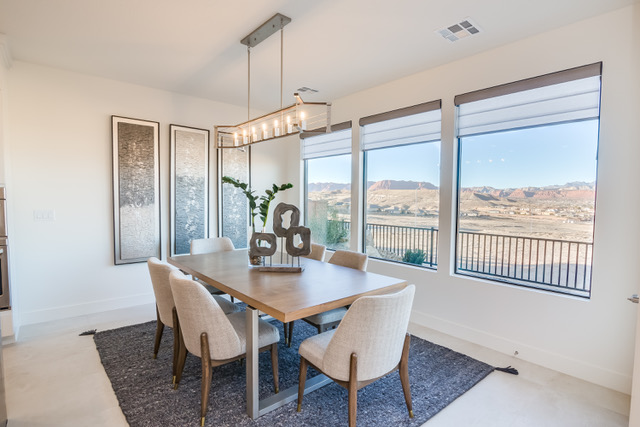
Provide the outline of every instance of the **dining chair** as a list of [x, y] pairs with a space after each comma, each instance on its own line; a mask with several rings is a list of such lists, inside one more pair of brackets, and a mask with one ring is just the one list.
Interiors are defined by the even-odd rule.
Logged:
[[[319, 334], [333, 328], [338, 325], [347, 311], [347, 307], [341, 307], [313, 315], [302, 319], [306, 322], [317, 328]], [[336, 250], [328, 262], [328, 263], [342, 266], [362, 271], [365, 271], [368, 263], [368, 256], [362, 253], [344, 250]], [[289, 348], [291, 345], [294, 322], [289, 322], [289, 326], [288, 333], [289, 333], [288, 342]]]
[[[190, 245], [190, 255], [232, 251], [236, 249], [230, 238], [225, 236], [225, 237], [204, 238], [191, 240]], [[210, 285], [196, 279], [200, 284], [201, 282], [211, 294], [218, 295], [226, 294], [224, 292]], [[235, 298], [231, 297], [231, 301], [233, 302]]]
[[[180, 324], [180, 337], [175, 388], [177, 388], [183, 372], [187, 352], [200, 358], [202, 365], [201, 404], [201, 425], [204, 425], [213, 368], [246, 357], [246, 316], [244, 312], [225, 315], [214, 296], [196, 282], [190, 279], [179, 271], [173, 271], [170, 276], [170, 283]], [[278, 368], [278, 355], [277, 346], [280, 338], [278, 328], [259, 318], [258, 323], [258, 342], [259, 352], [270, 351], [275, 392], [279, 393]]]
[[[176, 268], [162, 261], [155, 257], [150, 257], [147, 262], [156, 301], [157, 325], [154, 346], [154, 360], [157, 356], [164, 328], [166, 326], [172, 329], [174, 337], [174, 344], [172, 364], [172, 380], [175, 385], [178, 351], [178, 346], [180, 330], [178, 326], [179, 322], [176, 311], [173, 297], [170, 286], [169, 276], [172, 271], [177, 271]], [[216, 295], [214, 297], [222, 309], [226, 313], [238, 312], [240, 309], [237, 305], [230, 302], [224, 298]]]
[[[311, 251], [309, 255], [303, 256], [305, 258], [312, 259], [320, 261], [324, 261], [324, 257], [326, 252], [326, 246], [319, 244], [311, 243]], [[285, 344], [291, 347], [291, 341], [293, 333], [293, 326], [294, 322], [283, 323], [284, 334]]]
[[311, 243], [311, 251], [309, 255], [303, 256], [305, 258], [312, 259], [320, 261], [324, 261], [324, 257], [326, 252], [326, 246], [325, 246], [321, 244]]
[[324, 374], [340, 385], [348, 390], [348, 414], [349, 426], [356, 427], [357, 403], [357, 391], [367, 385], [393, 372], [398, 370], [409, 417], [413, 417], [408, 368], [410, 337], [407, 331], [415, 290], [415, 285], [409, 285], [400, 291], [390, 294], [361, 297], [352, 304], [337, 329], [313, 336], [303, 341], [299, 349], [300, 358], [300, 367], [297, 412], [301, 411], [308, 365]]

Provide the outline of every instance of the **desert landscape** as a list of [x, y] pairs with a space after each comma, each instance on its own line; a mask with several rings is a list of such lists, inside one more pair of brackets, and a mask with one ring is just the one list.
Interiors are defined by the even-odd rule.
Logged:
[[[583, 242], [592, 242], [595, 199], [595, 183], [578, 182], [552, 186], [499, 189], [488, 187], [462, 188], [460, 195], [460, 210], [459, 227], [461, 231]], [[423, 182], [386, 180], [367, 183], [367, 223], [423, 228], [438, 227], [439, 188], [431, 183]], [[309, 200], [323, 201], [338, 220], [349, 221], [350, 189], [349, 184], [313, 183], [309, 185]]]

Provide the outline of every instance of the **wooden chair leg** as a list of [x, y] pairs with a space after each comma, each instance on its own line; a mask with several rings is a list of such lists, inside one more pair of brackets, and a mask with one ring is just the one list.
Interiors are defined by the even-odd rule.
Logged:
[[350, 360], [350, 371], [348, 387], [348, 417], [349, 427], [356, 427], [357, 403], [357, 383], [358, 385], [357, 376], [357, 354], [352, 352]]
[[177, 368], [178, 360], [180, 345], [180, 334], [179, 321], [176, 308], [174, 307], [172, 311], [173, 321], [173, 334], [174, 338], [173, 349], [172, 372], [172, 384], [174, 385], [176, 384]]
[[288, 347], [291, 347], [292, 343], [293, 330], [294, 326], [294, 321], [290, 322], [289, 321], [288, 336]]
[[201, 421], [200, 425], [204, 426], [208, 400], [211, 382], [211, 377], [212, 369], [207, 334], [203, 332], [201, 335], [201, 354], [202, 372], [201, 395]]
[[407, 332], [405, 339], [399, 369], [400, 378], [403, 390], [407, 408], [408, 409], [410, 418], [414, 418], [414, 414], [412, 408], [412, 401], [410, 389], [408, 366], [408, 362], [410, 343], [410, 336]]
[[297, 412], [301, 412], [302, 399], [303, 399], [308, 364], [305, 358], [301, 356], [300, 359], [300, 369], [299, 380], [298, 395], [298, 399]]
[[174, 386], [174, 389], [177, 389], [183, 372], [186, 359], [187, 351], [182, 334], [178, 334], [179, 336], [178, 355], [177, 359], [176, 372], [176, 378]]
[[273, 375], [275, 394], [279, 393], [279, 381], [278, 358], [278, 343], [273, 343], [270, 350], [271, 356], [272, 371]]
[[153, 358], [156, 359], [160, 344], [164, 327], [164, 325], [160, 319], [160, 317], [157, 306], [156, 305], [157, 321], [157, 327], [155, 335], [154, 352]]

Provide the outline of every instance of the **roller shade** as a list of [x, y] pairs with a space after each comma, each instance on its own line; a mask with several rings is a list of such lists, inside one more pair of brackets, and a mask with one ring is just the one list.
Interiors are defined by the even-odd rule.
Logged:
[[334, 130], [334, 132], [317, 134], [312, 136], [305, 136], [309, 133], [302, 137], [302, 158], [305, 160], [310, 159], [351, 153], [351, 144], [352, 138], [351, 131], [351, 127], [340, 130]]
[[[593, 65], [498, 87], [456, 97], [458, 108], [458, 137], [474, 135], [574, 121], [598, 118], [600, 109], [600, 91], [601, 81], [600, 74], [601, 64], [594, 64], [598, 67]], [[581, 74], [575, 71], [582, 70]]]
[[388, 113], [389, 116], [401, 116], [379, 121], [372, 118], [365, 118], [360, 121], [362, 128], [362, 134], [361, 138], [362, 150], [368, 150], [419, 143], [438, 141], [441, 139], [441, 116], [440, 101], [434, 101], [434, 103], [422, 104], [422, 106], [429, 106], [425, 112], [413, 113], [416, 107], [410, 107], [406, 111], [414, 114], [405, 115]]

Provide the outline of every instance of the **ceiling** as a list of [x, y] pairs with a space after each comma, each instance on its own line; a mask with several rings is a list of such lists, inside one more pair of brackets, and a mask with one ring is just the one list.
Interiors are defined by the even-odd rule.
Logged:
[[[284, 105], [293, 103], [292, 93], [304, 86], [320, 90], [316, 95], [303, 94], [306, 101], [329, 101], [401, 77], [631, 4], [638, 0], [332, 0], [185, 0], [0, 0], [0, 27], [13, 60], [24, 61], [238, 105], [247, 104], [247, 49], [239, 41], [277, 12], [293, 19], [284, 29]], [[267, 110], [280, 106], [280, 38], [278, 33], [251, 50], [251, 107]], [[434, 32], [439, 29], [459, 22], [469, 17], [482, 29], [479, 34], [451, 43]]]

